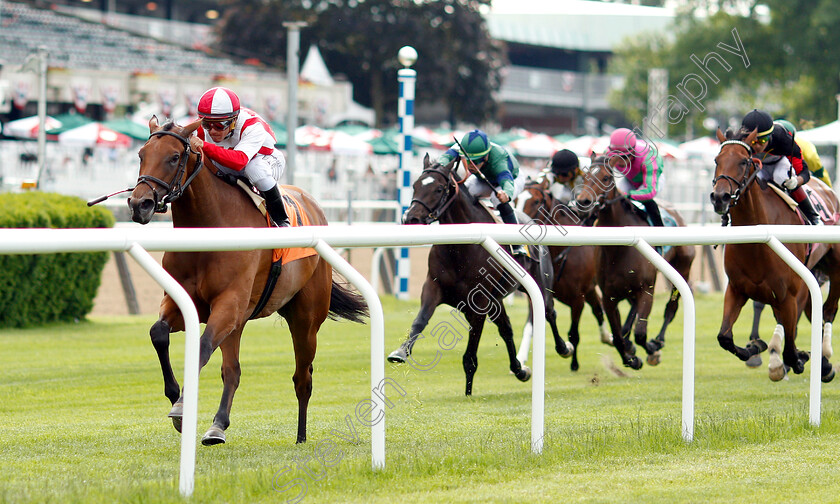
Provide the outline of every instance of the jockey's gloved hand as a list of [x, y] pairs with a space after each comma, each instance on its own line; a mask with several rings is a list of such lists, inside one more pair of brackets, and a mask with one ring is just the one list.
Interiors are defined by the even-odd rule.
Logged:
[[795, 175], [790, 178], [784, 181], [783, 183], [784, 187], [788, 189], [789, 190], [794, 190], [799, 185], [797, 177]]

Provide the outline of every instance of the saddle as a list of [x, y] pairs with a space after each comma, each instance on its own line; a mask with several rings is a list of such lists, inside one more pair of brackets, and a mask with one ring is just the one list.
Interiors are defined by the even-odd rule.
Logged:
[[[285, 189], [283, 186], [277, 185], [285, 206], [290, 222], [290, 227], [306, 226], [311, 224], [306, 213], [302, 212], [300, 206], [300, 202], [296, 201]], [[273, 254], [273, 262], [281, 261], [285, 263], [318, 254], [313, 248], [288, 248], [286, 249], [274, 249]], [[260, 195], [248, 184], [239, 178], [236, 185], [247, 194], [257, 208], [266, 219], [268, 228], [274, 226], [266, 210], [264, 198]]]
[[[504, 224], [500, 217], [499, 213], [489, 198], [480, 198], [474, 201], [476, 205], [486, 211], [496, 224]], [[525, 244], [526, 255], [530, 258], [537, 257], [533, 254], [540, 252], [535, 248], [537, 245]], [[514, 210], [517, 215], [517, 220], [522, 224], [528, 223], [528, 217], [518, 210]]]
[[[657, 207], [659, 211], [660, 217], [665, 227], [678, 227], [678, 223], [667, 207], [660, 202], [658, 202]], [[646, 221], [649, 226], [654, 226], [653, 222], [645, 207], [641, 202], [627, 198], [624, 200], [629, 202], [633, 210], [642, 218]], [[663, 256], [671, 250], [672, 246], [670, 244], [665, 246], [658, 246], [654, 248]]]
[[[820, 216], [825, 225], [833, 225], [837, 223], [840, 217], [837, 213], [833, 214], [829, 213], [827, 204], [820, 194], [812, 188], [806, 184], [802, 186], [811, 202], [814, 208]], [[790, 207], [792, 211], [797, 212], [800, 218], [803, 219], [801, 212], [798, 212], [798, 205], [786, 191], [773, 182], [766, 184]]]

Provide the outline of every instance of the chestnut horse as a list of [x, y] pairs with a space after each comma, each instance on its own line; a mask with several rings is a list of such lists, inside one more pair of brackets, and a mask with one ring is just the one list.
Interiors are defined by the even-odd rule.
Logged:
[[[185, 288], [195, 304], [201, 322], [207, 324], [200, 340], [200, 368], [206, 364], [217, 347], [222, 351], [221, 373], [223, 385], [221, 401], [212, 425], [201, 440], [206, 445], [224, 443], [233, 398], [240, 381], [239, 349], [242, 332], [248, 320], [278, 313], [288, 322], [295, 354], [294, 386], [298, 402], [297, 443], [305, 442], [307, 410], [312, 390], [312, 375], [318, 329], [328, 316], [360, 322], [368, 311], [361, 295], [344, 288], [333, 279], [332, 266], [315, 254], [283, 264], [279, 279], [266, 303], [255, 313], [272, 267], [272, 250], [241, 251], [165, 252], [162, 263], [167, 272]], [[183, 128], [170, 122], [160, 126], [155, 116], [149, 122], [150, 138], [139, 151], [140, 162], [139, 179], [128, 200], [133, 220], [141, 224], [148, 224], [155, 212], [165, 212], [171, 202], [173, 226], [177, 228], [222, 227], [265, 227], [267, 222], [245, 191], [222, 180], [202, 165], [200, 153], [191, 149], [189, 138], [201, 123], [197, 121]], [[160, 308], [159, 320], [151, 327], [150, 335], [162, 367], [166, 396], [173, 405], [170, 415], [176, 428], [180, 431], [182, 412], [182, 397], [179, 385], [173, 373], [168, 352], [170, 333], [184, 330], [184, 320], [176, 304], [168, 295], [164, 295]], [[327, 225], [325, 216], [315, 200], [297, 187], [285, 186], [285, 191], [296, 200], [312, 225]]]
[[[629, 333], [635, 320], [629, 316], [622, 328], [618, 304], [621, 300], [627, 300], [637, 315], [634, 332], [635, 342], [646, 349], [648, 365], [656, 365], [660, 362], [661, 350], [665, 344], [665, 331], [675, 316], [680, 296], [676, 288], [672, 286], [670, 298], [665, 307], [663, 325], [658, 335], [653, 340], [647, 340], [648, 318], [652, 308], [654, 290], [658, 269], [634, 248], [623, 246], [597, 246], [597, 281], [602, 294], [603, 307], [610, 325], [614, 345], [620, 356], [624, 365], [636, 369], [642, 368], [642, 362], [635, 354], [635, 347], [629, 339]], [[576, 210], [582, 218], [589, 217], [593, 212], [597, 214], [596, 227], [649, 226], [647, 220], [616, 186], [614, 168], [610, 166], [610, 162], [619, 158], [601, 155], [593, 158], [590, 168], [584, 171], [584, 185], [574, 201]], [[695, 256], [694, 246], [675, 246], [668, 249], [664, 257], [680, 274], [683, 278], [688, 279], [690, 269]], [[685, 225], [681, 215], [660, 200], [659, 205], [667, 210], [680, 227]]]
[[[602, 343], [612, 345], [612, 336], [604, 317], [601, 298], [596, 288], [595, 280], [596, 266], [594, 246], [548, 246], [554, 269], [554, 276], [551, 289], [555, 299], [570, 307], [571, 323], [568, 334], [569, 341], [574, 347], [571, 363], [571, 370], [575, 371], [579, 369], [577, 354], [580, 340], [579, 325], [585, 303], [590, 305], [592, 312], [598, 323]], [[529, 181], [517, 198], [517, 208], [538, 224], [549, 226], [579, 226], [583, 224], [570, 208], [553, 197], [547, 186], [548, 182]]]
[[[724, 251], [724, 267], [729, 280], [725, 294], [722, 324], [718, 337], [719, 345], [745, 361], [769, 347], [760, 339], [751, 339], [744, 349], [735, 345], [732, 328], [747, 300], [752, 299], [771, 306], [778, 325], [770, 344], [770, 379], [776, 381], [784, 378], [787, 366], [796, 373], [802, 373], [809, 354], [796, 348], [795, 341], [798, 317], [810, 304], [810, 295], [804, 282], [766, 243], [727, 244]], [[802, 225], [801, 219], [782, 198], [769, 189], [762, 189], [757, 176], [762, 167], [751, 146], [757, 136], [757, 132], [727, 132], [726, 136], [718, 130], [721, 149], [715, 160], [716, 165], [711, 200], [717, 213], [729, 217], [733, 226], [768, 224]], [[809, 254], [810, 244], [792, 243], [785, 246], [809, 268], [824, 271], [830, 282], [829, 293], [823, 305], [824, 335], [821, 375], [824, 382], [832, 380], [835, 373], [831, 365], [830, 328], [837, 311], [840, 287], [840, 244], [817, 244]], [[837, 214], [840, 204], [832, 190], [813, 176], [807, 185], [820, 195], [830, 215]], [[785, 343], [781, 350], [781, 334], [782, 330]]]
[[[433, 245], [428, 258], [428, 274], [421, 291], [421, 308], [411, 326], [409, 335], [399, 348], [388, 356], [388, 361], [402, 363], [410, 356], [414, 345], [427, 325], [437, 306], [447, 304], [462, 312], [468, 324], [469, 338], [463, 358], [463, 365], [466, 377], [466, 395], [471, 395], [474, 376], [477, 368], [477, 350], [485, 320], [489, 316], [497, 327], [508, 352], [511, 372], [522, 382], [531, 378], [531, 370], [517, 360], [512, 328], [502, 300], [518, 287], [518, 282], [509, 275], [481, 245]], [[466, 191], [461, 189], [454, 175], [457, 170], [455, 159], [447, 165], [430, 164], [428, 153], [424, 159], [424, 170], [414, 183], [413, 201], [403, 217], [404, 224], [429, 224], [438, 220], [441, 224], [494, 223], [493, 216]], [[557, 352], [564, 357], [571, 356], [573, 348], [561, 339], [556, 326], [556, 317], [551, 296], [545, 292], [553, 275], [550, 261], [540, 246], [531, 247], [531, 259], [524, 259], [525, 269], [534, 279], [542, 291], [546, 318], [553, 332]]]

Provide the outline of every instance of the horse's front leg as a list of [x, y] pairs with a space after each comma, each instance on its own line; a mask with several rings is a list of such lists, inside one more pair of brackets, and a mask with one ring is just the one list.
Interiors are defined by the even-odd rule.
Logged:
[[150, 329], [150, 338], [159, 359], [164, 381], [164, 392], [173, 407], [169, 415], [172, 419], [174, 427], [180, 432], [181, 428], [182, 404], [180, 400], [181, 390], [172, 368], [169, 354], [170, 334], [184, 329], [184, 322], [179, 309], [172, 299], [166, 294], [162, 300], [159, 319]]
[[223, 392], [219, 409], [213, 423], [201, 440], [203, 445], [211, 445], [225, 443], [225, 437], [224, 431], [229, 425], [229, 407], [232, 402], [234, 393], [239, 383], [238, 341], [244, 327], [248, 298], [239, 296], [232, 290], [212, 302], [210, 315], [199, 343], [199, 371], [206, 365], [216, 348], [217, 348], [231, 336], [231, 344], [226, 345], [227, 351], [223, 350], [222, 378], [223, 382]]
[[[623, 365], [637, 370], [642, 367], [642, 362], [635, 354], [635, 349], [632, 342], [625, 339], [622, 332], [623, 328], [618, 307], [618, 300], [605, 291], [602, 301], [604, 313], [610, 326], [613, 335], [612, 340], [617, 352], [622, 360]], [[635, 309], [631, 308], [634, 318], [635, 316]], [[630, 319], [628, 316], [628, 323]]]
[[747, 361], [753, 354], [759, 353], [759, 349], [755, 347], [741, 348], [735, 345], [732, 330], [733, 326], [748, 298], [741, 293], [735, 291], [730, 283], [726, 288], [724, 302], [724, 309], [721, 327], [717, 338], [719, 343], [722, 348], [732, 353], [743, 361]]
[[636, 344], [644, 348], [648, 354], [647, 359], [648, 364], [652, 366], [659, 365], [661, 358], [661, 351], [654, 345], [649, 345], [647, 341], [647, 331], [648, 321], [653, 305], [653, 290], [654, 286], [651, 285], [646, 288], [640, 289], [637, 295], [635, 304], [637, 309], [638, 318], [634, 330], [634, 339]]
[[420, 337], [422, 332], [426, 327], [436, 308], [442, 301], [442, 294], [439, 284], [430, 278], [427, 278], [423, 286], [421, 294], [421, 307], [411, 326], [409, 334], [406, 340], [395, 350], [388, 355], [387, 360], [394, 363], [404, 363], [411, 354], [415, 343]]
[[[477, 350], [483, 329], [486, 315], [477, 313], [467, 308], [464, 314], [466, 319], [470, 327], [467, 346], [462, 360], [466, 378], [465, 395], [471, 396], [474, 377], [478, 365], [477, 358]], [[521, 365], [514, 355], [513, 358], [521, 368]], [[513, 363], [511, 363], [511, 371], [513, 371]]]
[[760, 336], [760, 319], [765, 306], [765, 304], [759, 301], [753, 301], [753, 307], [754, 313], [752, 326], [749, 343], [747, 345], [748, 349], [754, 346], [760, 351], [752, 355], [745, 363], [748, 367], [754, 368], [758, 367], [762, 364], [762, 360], [760, 353], [767, 349], [767, 343], [762, 340]]
[[613, 345], [613, 338], [610, 332], [609, 325], [605, 320], [601, 297], [597, 292], [593, 284], [586, 292], [584, 296], [586, 303], [590, 305], [593, 316], [596, 318], [600, 333], [602, 343], [609, 345]]
[[[796, 301], [790, 297], [778, 306], [773, 308], [778, 323], [783, 329], [785, 342], [782, 354], [784, 364], [789, 367], [797, 374], [801, 374], [804, 370], [804, 365], [809, 359], [809, 353], [797, 349], [795, 342], [797, 331], [798, 312]], [[771, 358], [771, 368], [774, 366]], [[770, 344], [771, 348], [777, 345]]]
[[663, 323], [660, 331], [656, 337], [647, 343], [648, 352], [654, 352], [662, 349], [665, 345], [665, 333], [668, 327], [674, 319], [679, 305], [680, 293], [676, 287], [672, 287], [671, 293], [664, 312]]
[[[578, 350], [580, 338], [579, 331], [579, 325], [584, 306], [583, 298], [576, 298], [570, 307], [571, 322], [568, 334], [569, 342], [573, 348], [571, 367], [571, 371], [576, 371], [579, 369]], [[611, 342], [611, 336], [609, 340]]]
[[240, 382], [241, 372], [239, 358], [239, 353], [242, 329], [240, 329], [234, 334], [229, 335], [221, 344], [222, 357], [221, 376], [223, 384], [223, 392], [221, 397], [220, 404], [212, 425], [202, 438], [202, 445], [208, 446], [226, 442], [225, 430], [230, 426], [230, 413], [234, 396]]

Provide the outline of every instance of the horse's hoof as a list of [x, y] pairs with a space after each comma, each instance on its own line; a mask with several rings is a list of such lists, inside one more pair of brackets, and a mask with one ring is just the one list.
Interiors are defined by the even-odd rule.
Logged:
[[821, 377], [821, 381], [824, 383], [828, 383], [832, 381], [834, 378], [836, 373], [832, 366], [830, 369], [829, 372]]
[[786, 370], [784, 366], [779, 366], [781, 367], [769, 368], [769, 378], [775, 382], [780, 381], [785, 378], [786, 374]]
[[652, 353], [647, 356], [647, 363], [651, 366], [655, 366], [661, 363], [661, 351], [655, 351], [657, 352]]
[[756, 354], [763, 352], [768, 349], [768, 344], [759, 338], [757, 338], [749, 341], [746, 347], [751, 353], [755, 352]]
[[[773, 381], [780, 381], [786, 376], [787, 370], [782, 360], [778, 351], [776, 350], [772, 340], [771, 341], [769, 356], [769, 363], [768, 368], [769, 378]], [[774, 338], [775, 340], [775, 333]]]
[[204, 435], [201, 442], [204, 446], [208, 446], [225, 443], [226, 437], [224, 431], [213, 425]]
[[388, 361], [392, 363], [405, 363], [407, 356], [407, 354], [404, 349], [401, 347], [391, 353], [387, 358]]
[[756, 368], [761, 366], [762, 364], [762, 357], [758, 354], [754, 354], [745, 362], [746, 366], [752, 368]]
[[521, 381], [525, 382], [529, 381], [532, 375], [532, 372], [530, 368], [526, 366], [522, 366], [522, 367], [519, 373], [515, 374], [516, 378]]
[[629, 367], [635, 370], [641, 369], [643, 365], [642, 361], [634, 355], [633, 355], [625, 359], [624, 363], [625, 367]]
[[168, 415], [172, 420], [174, 428], [180, 433], [182, 432], [183, 402], [177, 402], [173, 404], [173, 405]]
[[556, 350], [559, 355], [564, 358], [568, 358], [573, 354], [574, 348], [573, 344], [570, 342], [565, 342], [565, 344], [556, 346]]
[[804, 371], [804, 364], [805, 362], [801, 359], [797, 359], [791, 367], [795, 374], [802, 374]]
[[600, 338], [602, 343], [610, 346], [614, 346], [614, 342], [612, 334], [606, 322], [603, 322], [600, 327]]

